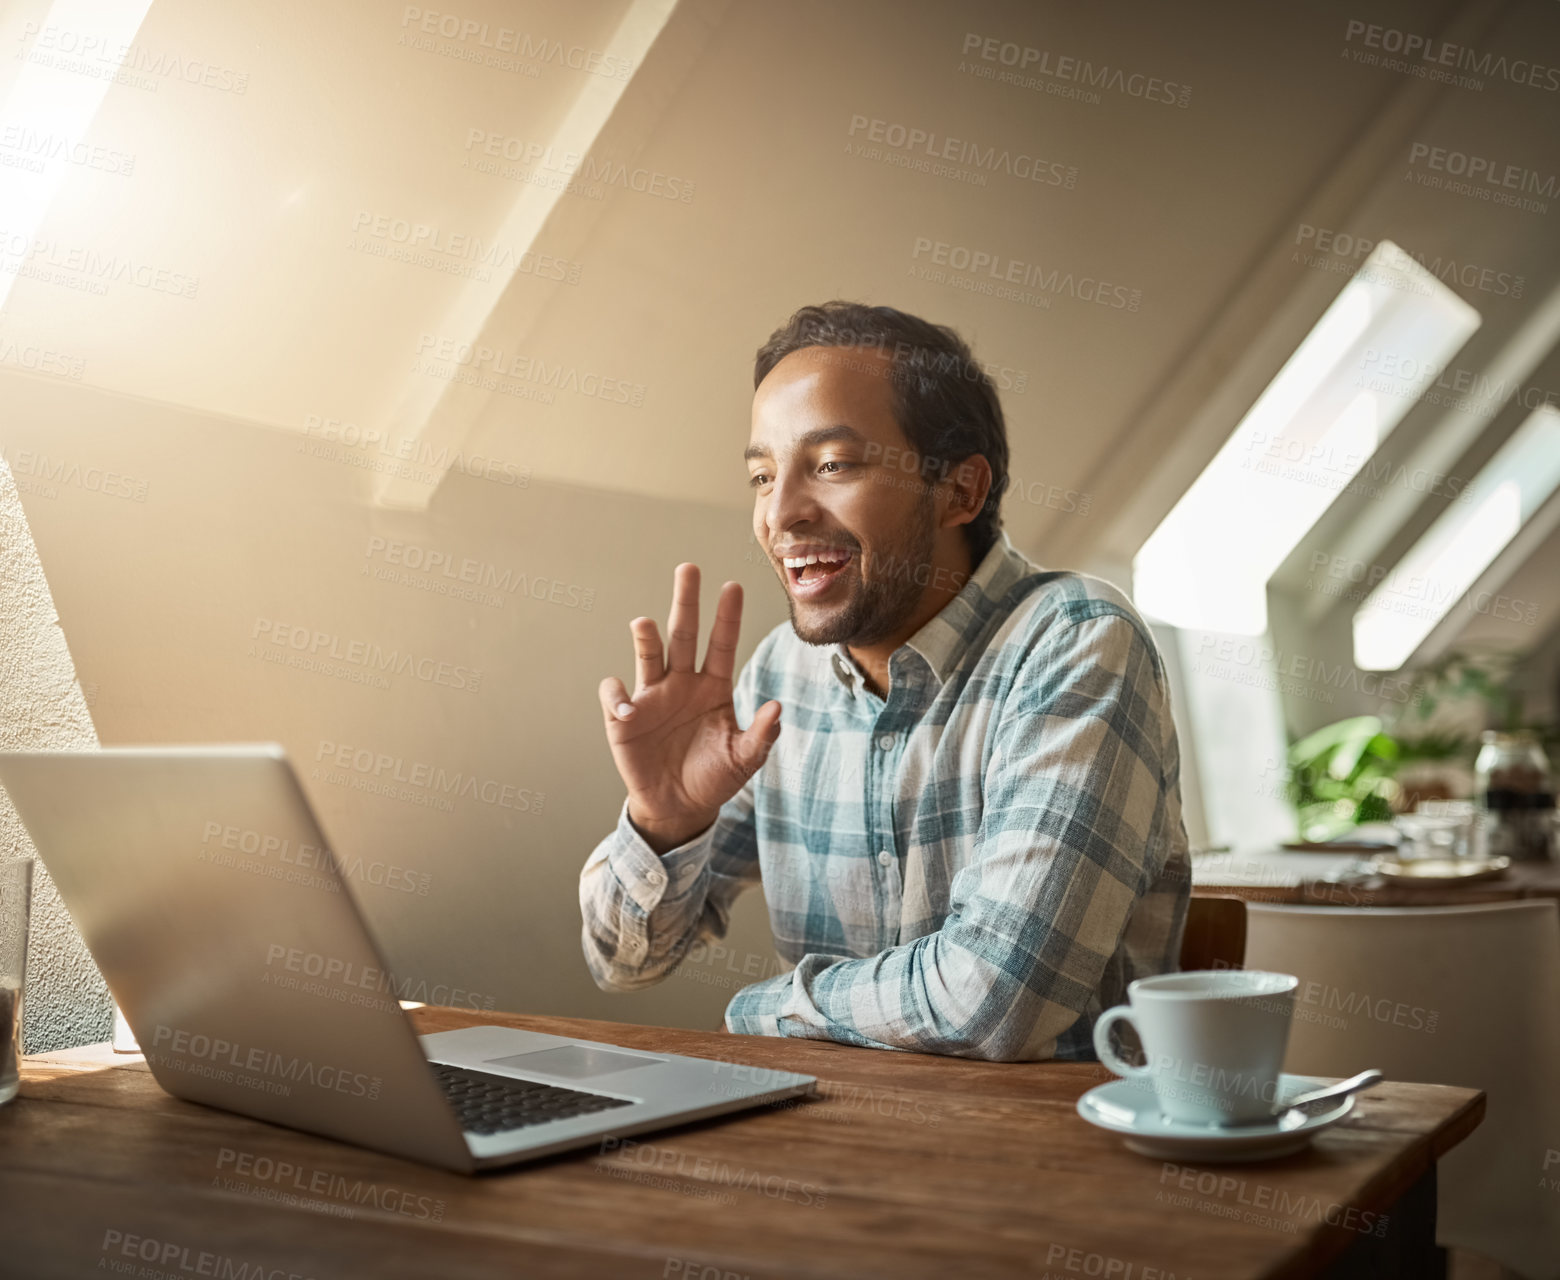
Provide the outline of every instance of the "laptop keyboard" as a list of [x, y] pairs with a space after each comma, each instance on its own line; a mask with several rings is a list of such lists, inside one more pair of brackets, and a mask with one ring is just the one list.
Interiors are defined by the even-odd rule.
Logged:
[[431, 1066], [447, 1100], [455, 1110], [464, 1131], [483, 1136], [631, 1105], [627, 1100], [432, 1062]]

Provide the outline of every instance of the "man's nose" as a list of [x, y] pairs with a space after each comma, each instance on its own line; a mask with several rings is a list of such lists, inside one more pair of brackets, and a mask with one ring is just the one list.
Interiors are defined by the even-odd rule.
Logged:
[[772, 485], [765, 514], [765, 521], [772, 538], [801, 522], [815, 519], [817, 514], [816, 503], [805, 480], [806, 476], [777, 476]]

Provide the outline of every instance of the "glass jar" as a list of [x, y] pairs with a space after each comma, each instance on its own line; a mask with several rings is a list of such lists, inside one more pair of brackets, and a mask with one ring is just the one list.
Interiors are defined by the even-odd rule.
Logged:
[[1554, 788], [1548, 760], [1534, 734], [1526, 731], [1503, 732], [1489, 729], [1482, 736], [1482, 745], [1475, 762], [1475, 798], [1480, 808], [1484, 851], [1489, 856], [1508, 856], [1514, 861], [1549, 860], [1552, 856], [1555, 803]]

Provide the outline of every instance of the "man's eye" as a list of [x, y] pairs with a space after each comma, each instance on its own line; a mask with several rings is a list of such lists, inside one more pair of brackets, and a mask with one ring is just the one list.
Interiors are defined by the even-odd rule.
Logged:
[[829, 460], [822, 464], [820, 468], [825, 467], [834, 467], [843, 470], [850, 464], [836, 460]]
[[750, 487], [757, 488], [767, 479], [765, 473], [758, 473], [750, 477]]

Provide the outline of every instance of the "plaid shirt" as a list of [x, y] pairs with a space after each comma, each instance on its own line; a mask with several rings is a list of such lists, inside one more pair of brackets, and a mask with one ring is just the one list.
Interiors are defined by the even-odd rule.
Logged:
[[724, 937], [735, 895], [762, 879], [777, 950], [791, 969], [738, 991], [726, 1010], [728, 1030], [998, 1060], [1093, 1059], [1092, 1026], [1101, 1010], [1125, 1001], [1130, 980], [1176, 968], [1190, 885], [1190, 864], [1179, 793], [1179, 752], [1160, 655], [1143, 621], [1119, 589], [1093, 576], [1041, 569], [1016, 551], [1004, 532], [957, 597], [892, 655], [887, 699], [871, 692], [845, 646], [808, 646], [784, 622], [763, 639], [733, 686], [739, 724], [771, 697], [783, 703], [783, 730], [764, 764], [701, 835], [658, 858], [630, 824], [626, 799], [616, 829], [597, 846], [580, 874], [584, 954], [598, 985], [610, 989], [643, 988], [672, 972], [694, 942]]

